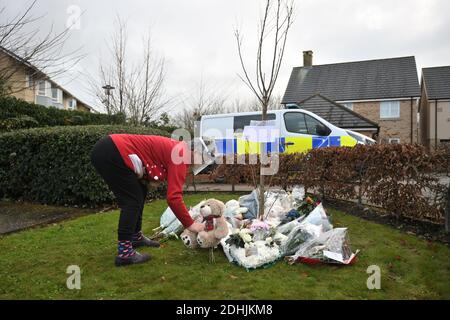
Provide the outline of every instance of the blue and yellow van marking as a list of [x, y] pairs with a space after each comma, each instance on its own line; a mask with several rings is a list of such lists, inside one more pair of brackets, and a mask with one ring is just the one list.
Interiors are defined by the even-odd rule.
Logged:
[[226, 139], [216, 139], [217, 154], [259, 154], [262, 147], [267, 153], [278, 151], [280, 153], [302, 153], [314, 149], [326, 147], [343, 147], [341, 146], [354, 147], [357, 143], [356, 139], [349, 136], [336, 136], [322, 137], [318, 136], [308, 137], [297, 137], [282, 137], [273, 142], [264, 143], [252, 142], [244, 140], [240, 138]]

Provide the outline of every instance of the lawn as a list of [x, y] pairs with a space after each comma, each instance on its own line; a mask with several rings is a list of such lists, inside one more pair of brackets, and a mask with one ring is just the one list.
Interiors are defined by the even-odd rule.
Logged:
[[[282, 261], [269, 268], [248, 272], [244, 269], [228, 262], [221, 250], [216, 250], [216, 264], [208, 264], [208, 251], [193, 251], [186, 249], [180, 241], [172, 240], [165, 243], [161, 249], [146, 248], [141, 251], [153, 254], [151, 263], [123, 268], [115, 268], [113, 263], [116, 247], [115, 237], [118, 211], [86, 216], [77, 219], [1, 237], [0, 242], [0, 299], [421, 299], [450, 299], [450, 250], [443, 245], [430, 243], [388, 227], [332, 210], [328, 210], [335, 227], [348, 226], [352, 248], [361, 250], [358, 262], [353, 266], [340, 267], [323, 265], [310, 266], [299, 264], [292, 266]], [[166, 207], [165, 201], [155, 201], [146, 206], [144, 216], [144, 232], [150, 233], [158, 224], [160, 215]], [[69, 290], [66, 286], [66, 268], [70, 265], [78, 265], [81, 269], [81, 290]], [[367, 290], [367, 267], [375, 264], [381, 268], [381, 290]], [[203, 194], [186, 196], [186, 202], [192, 206], [204, 198], [215, 197], [224, 201], [237, 197], [230, 194]]]

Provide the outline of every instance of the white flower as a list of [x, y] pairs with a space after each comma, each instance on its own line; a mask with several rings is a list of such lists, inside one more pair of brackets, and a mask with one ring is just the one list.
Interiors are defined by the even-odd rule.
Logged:
[[242, 234], [240, 235], [241, 237], [244, 241], [244, 242], [249, 243], [252, 241], [252, 236], [249, 234]]
[[239, 232], [240, 235], [248, 234], [251, 233], [251, 230], [247, 228], [243, 228], [245, 229], [241, 229]]
[[269, 238], [265, 238], [267, 239], [265, 240], [267, 244], [269, 244], [273, 241], [272, 237], [267, 237]]
[[250, 233], [250, 230], [248, 229], [242, 229], [239, 231], [239, 235], [244, 241], [245, 242], [250, 242], [252, 241], [252, 237]]

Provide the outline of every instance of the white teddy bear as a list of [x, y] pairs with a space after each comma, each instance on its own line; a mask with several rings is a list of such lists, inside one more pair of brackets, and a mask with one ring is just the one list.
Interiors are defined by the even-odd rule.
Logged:
[[239, 201], [235, 200], [229, 200], [225, 205], [225, 209], [224, 216], [227, 222], [231, 224], [233, 228], [239, 228], [242, 224], [242, 220], [244, 220], [244, 215], [248, 210], [248, 208], [240, 206]]

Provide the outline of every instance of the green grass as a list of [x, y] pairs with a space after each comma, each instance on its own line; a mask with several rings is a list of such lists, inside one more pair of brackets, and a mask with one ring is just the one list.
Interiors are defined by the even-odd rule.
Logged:
[[[353, 266], [340, 267], [327, 265], [313, 266], [298, 264], [292, 266], [282, 261], [269, 268], [249, 272], [238, 266], [228, 263], [222, 251], [216, 250], [216, 264], [208, 264], [208, 251], [186, 249], [180, 241], [173, 240], [166, 242], [161, 249], [142, 249], [154, 255], [151, 263], [123, 268], [115, 268], [113, 263], [116, 247], [116, 227], [119, 212], [92, 215], [42, 228], [30, 230], [0, 238], [0, 299], [420, 299], [450, 299], [450, 249], [440, 244], [432, 244], [388, 227], [363, 220], [340, 212], [329, 210], [335, 226], [348, 226], [353, 250], [360, 249], [359, 261]], [[158, 225], [159, 217], [166, 207], [165, 201], [157, 201], [146, 205], [144, 216], [144, 232], [151, 233], [151, 229]], [[82, 269], [81, 290], [69, 290], [66, 286], [66, 267], [75, 264]], [[381, 290], [367, 290], [367, 267], [375, 264], [381, 268]], [[234, 197], [230, 194], [205, 194], [186, 196], [185, 201], [192, 206], [204, 198], [215, 197], [225, 201]]]

